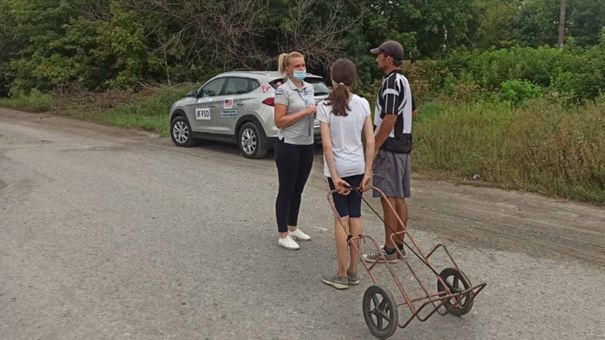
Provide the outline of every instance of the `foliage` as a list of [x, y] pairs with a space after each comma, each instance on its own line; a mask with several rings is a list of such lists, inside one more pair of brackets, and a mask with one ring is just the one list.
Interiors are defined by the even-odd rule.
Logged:
[[[78, 88], [95, 89], [120, 88], [135, 89], [145, 82], [168, 83], [186, 81], [200, 81], [221, 70], [238, 68], [275, 69], [277, 54], [298, 49], [306, 55], [310, 71], [327, 76], [330, 62], [341, 56], [352, 57], [359, 67], [361, 87], [368, 88], [379, 75], [368, 50], [388, 39], [400, 41], [404, 45], [408, 59], [417, 60], [440, 58], [449, 55], [452, 51], [476, 47], [483, 49], [529, 44], [541, 45], [553, 43], [552, 15], [557, 10], [552, 8], [552, 1], [540, 0], [521, 1], [485, 0], [386, 1], [368, 0], [301, 0], [294, 2], [283, 0], [204, 0], [182, 1], [154, 0], [0, 0], [0, 44], [2, 56], [0, 63], [0, 95], [8, 92], [25, 93], [34, 88], [42, 90]], [[574, 46], [594, 45], [598, 40], [598, 28], [604, 24], [601, 14], [604, 6], [597, 0], [575, 1], [569, 0], [569, 28]]]
[[[577, 47], [558, 49], [547, 47], [532, 48], [528, 47], [517, 47], [509, 49], [492, 50], [484, 52], [477, 50], [452, 53], [447, 58], [428, 65], [427, 77], [433, 92], [451, 92], [452, 87], [462, 83], [474, 83], [489, 92], [500, 92], [504, 83], [506, 92], [523, 92], [530, 96], [522, 95], [517, 99], [534, 97], [540, 93], [549, 94], [558, 98], [564, 97], [571, 103], [579, 103], [597, 98], [605, 89], [605, 45], [602, 40], [601, 44], [586, 49]], [[532, 88], [528, 83], [534, 84], [537, 88]], [[546, 89], [538, 92], [537, 87]]]
[[478, 2], [478, 11], [476, 29], [473, 36], [474, 46], [482, 50], [493, 48], [508, 48], [513, 46], [518, 43], [515, 37], [516, 27], [513, 23], [518, 15], [522, 0], [484, 0]]
[[10, 9], [9, 1], [5, 0], [0, 0], [0, 97], [7, 95], [13, 79], [9, 65], [10, 60], [16, 58], [19, 52], [24, 46], [25, 42], [22, 36], [16, 28], [16, 20]]
[[482, 179], [505, 188], [514, 188], [605, 204], [605, 114], [605, 97], [600, 97], [596, 101], [581, 108], [567, 108], [563, 105], [538, 99], [518, 108], [511, 107], [509, 103], [491, 100], [463, 104], [440, 101], [427, 103], [421, 109], [421, 120], [416, 123], [414, 129], [415, 142], [414, 165], [417, 170], [443, 170], [469, 179], [475, 174], [480, 174]]
[[47, 93], [42, 93], [39, 91], [34, 89], [27, 95], [23, 94], [19, 94], [14, 96], [10, 98], [0, 98], [0, 106], [24, 110], [27, 110], [33, 112], [43, 112], [48, 111], [52, 109], [56, 102], [56, 98], [52, 95]]
[[500, 89], [499, 98], [504, 101], [516, 106], [526, 101], [526, 100], [536, 98], [542, 95], [543, 91], [541, 87], [535, 85], [528, 81], [520, 80], [509, 80], [501, 83]]
[[[556, 0], [531, 0], [533, 1], [522, 1], [518, 14], [513, 18], [516, 39], [522, 44], [535, 47], [547, 44], [553, 46], [557, 41], [557, 26], [559, 22], [559, 9], [560, 1]], [[572, 38], [574, 43], [581, 46], [591, 46], [596, 44], [599, 40], [599, 30], [605, 26], [605, 2], [601, 0], [567, 0], [567, 19], [565, 24], [567, 36]]]
[[142, 129], [164, 136], [168, 135], [168, 110], [171, 104], [178, 99], [184, 97], [195, 85], [188, 83], [172, 86], [165, 86], [153, 87], [147, 86], [136, 92], [121, 90], [108, 90], [102, 93], [98, 93], [86, 91], [80, 91], [53, 97], [52, 113], [63, 116], [126, 128]]

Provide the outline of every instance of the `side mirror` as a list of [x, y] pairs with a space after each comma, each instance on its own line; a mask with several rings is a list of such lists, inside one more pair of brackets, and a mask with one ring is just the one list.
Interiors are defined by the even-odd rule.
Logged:
[[186, 95], [189, 97], [197, 97], [197, 92], [196, 90], [192, 90]]

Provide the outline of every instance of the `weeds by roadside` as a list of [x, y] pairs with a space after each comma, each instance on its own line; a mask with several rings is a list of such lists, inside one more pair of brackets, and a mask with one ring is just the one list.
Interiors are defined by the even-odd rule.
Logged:
[[56, 110], [56, 114], [74, 118], [92, 121], [125, 128], [135, 128], [157, 133], [162, 136], [167, 136], [169, 131], [168, 118], [170, 107], [174, 101], [184, 96], [195, 86], [191, 84], [182, 84], [177, 86], [163, 86], [152, 88], [147, 88], [137, 93], [131, 93], [123, 91], [115, 91], [91, 96], [89, 92], [82, 98], [66, 98], [65, 102]]
[[5, 107], [17, 109], [25, 110], [33, 112], [43, 112], [51, 110], [56, 101], [55, 96], [47, 93], [43, 93], [37, 90], [32, 90], [29, 95], [20, 94], [16, 96], [9, 98], [0, 98], [0, 107]]
[[519, 189], [605, 205], [605, 98], [600, 98], [597, 102], [570, 109], [562, 105], [540, 100], [531, 101], [520, 107], [512, 107], [509, 103], [494, 101], [474, 102], [463, 104], [449, 104], [440, 102], [426, 103], [421, 110], [420, 119], [414, 127], [415, 148], [413, 159], [415, 168], [421, 171], [438, 170], [469, 178], [478, 173], [481, 179], [509, 189]]

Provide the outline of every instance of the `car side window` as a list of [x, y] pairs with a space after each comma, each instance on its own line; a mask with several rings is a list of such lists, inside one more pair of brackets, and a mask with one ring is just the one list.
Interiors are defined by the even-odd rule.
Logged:
[[222, 94], [222, 89], [226, 79], [224, 78], [219, 78], [213, 80], [207, 84], [201, 89], [199, 93], [200, 93], [199, 97], [211, 97], [218, 96]]
[[260, 83], [256, 80], [252, 79], [248, 79], [248, 92], [250, 92], [260, 87]]
[[243, 94], [247, 93], [251, 91], [250, 86], [250, 82], [249, 84], [250, 79], [244, 78], [237, 78], [233, 77], [228, 79], [227, 84], [225, 88], [224, 95], [236, 95]]

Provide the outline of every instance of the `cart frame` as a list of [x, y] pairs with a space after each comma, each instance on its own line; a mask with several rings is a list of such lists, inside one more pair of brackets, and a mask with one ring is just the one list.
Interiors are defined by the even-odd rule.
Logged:
[[[415, 318], [423, 322], [427, 320], [436, 312], [441, 315], [452, 314], [458, 316], [462, 316], [471, 310], [475, 297], [485, 288], [486, 282], [472, 286], [467, 276], [463, 273], [445, 245], [440, 243], [433, 247], [431, 251], [425, 254], [408, 231], [408, 227], [401, 219], [383, 191], [375, 187], [370, 188], [380, 194], [396, 217], [399, 224], [404, 226], [404, 230], [400, 232], [393, 232], [392, 228], [385, 223], [384, 219], [363, 196], [358, 189], [351, 189], [350, 194], [358, 194], [366, 204], [392, 232], [391, 241], [401, 243], [437, 277], [437, 292], [431, 292], [421, 280], [408, 261], [407, 257], [399, 248], [395, 247], [399, 259], [403, 261], [424, 293], [422, 296], [411, 296], [406, 290], [404, 285], [395, 273], [394, 264], [388, 262], [382, 253], [381, 248], [374, 237], [366, 235], [350, 235], [343, 224], [334, 203], [332, 194], [337, 194], [335, 189], [328, 193], [328, 200], [332, 209], [337, 222], [347, 234], [349, 247], [353, 247], [373, 283], [364, 293], [363, 304], [363, 312], [365, 321], [372, 334], [378, 338], [385, 339], [391, 336], [397, 328], [405, 328]], [[379, 284], [377, 277], [373, 271], [378, 265], [385, 265], [396, 284], [403, 302], [396, 303], [391, 293], [384, 287]], [[369, 264], [364, 260], [357, 244], [357, 240], [371, 243], [381, 253], [382, 261]], [[438, 272], [431, 262], [431, 258], [440, 248], [446, 254], [453, 266]], [[408, 319], [400, 322], [398, 318], [398, 308], [408, 306], [411, 314]], [[426, 314], [419, 314], [428, 306], [433, 306]]]

